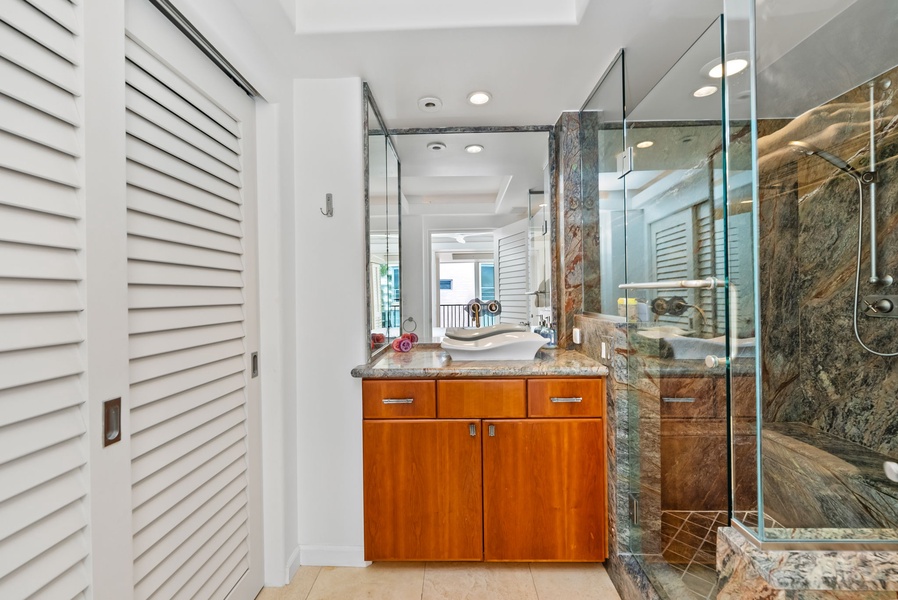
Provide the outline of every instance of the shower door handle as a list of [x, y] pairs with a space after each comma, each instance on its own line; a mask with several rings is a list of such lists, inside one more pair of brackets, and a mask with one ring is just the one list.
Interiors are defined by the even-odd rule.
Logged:
[[726, 357], [720, 357], [712, 355], [707, 355], [704, 361], [707, 368], [713, 368], [721, 366], [726, 364]]
[[678, 280], [634, 283], [620, 284], [619, 289], [712, 289], [718, 287], [722, 287], [726, 284], [724, 280], [712, 277], [706, 279], [692, 280]]

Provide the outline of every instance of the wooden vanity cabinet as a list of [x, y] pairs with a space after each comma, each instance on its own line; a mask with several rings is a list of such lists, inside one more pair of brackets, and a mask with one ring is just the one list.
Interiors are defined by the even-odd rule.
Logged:
[[484, 557], [486, 561], [602, 561], [605, 557], [606, 488], [603, 455], [605, 451], [603, 422], [600, 418], [586, 419], [535, 419], [484, 421], [483, 457]]
[[606, 556], [607, 497], [604, 430], [604, 380], [594, 378], [516, 379], [414, 381], [418, 384], [436, 384], [436, 418], [409, 418], [410, 407], [402, 404], [376, 404], [374, 399], [404, 397], [391, 391], [391, 384], [408, 395], [408, 381], [378, 381], [368, 394], [363, 429], [366, 560], [603, 561]]
[[480, 422], [467, 420], [370, 420], [363, 423], [364, 470], [365, 560], [482, 560], [482, 495]]

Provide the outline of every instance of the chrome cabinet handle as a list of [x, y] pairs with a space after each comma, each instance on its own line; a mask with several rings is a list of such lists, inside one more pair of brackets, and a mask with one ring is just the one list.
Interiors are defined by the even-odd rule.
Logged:
[[495, 437], [495, 425], [489, 425], [488, 428], [488, 433], [489, 437]]
[[383, 401], [384, 404], [412, 404], [414, 400], [413, 398], [384, 398]]
[[552, 403], [581, 403], [583, 399], [580, 397], [551, 397], [550, 399]]
[[472, 423], [473, 424], [469, 424], [469, 433], [471, 437], [476, 437], [476, 425]]
[[691, 403], [695, 402], [696, 398], [687, 398], [667, 397], [662, 398], [665, 403]]

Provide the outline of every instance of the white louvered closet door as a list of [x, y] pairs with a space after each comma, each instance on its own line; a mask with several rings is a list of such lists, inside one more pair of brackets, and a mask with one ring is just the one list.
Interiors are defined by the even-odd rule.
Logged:
[[5, 0], [0, 4], [0, 599], [9, 600], [32, 598], [84, 598], [89, 586], [87, 522], [87, 497], [84, 371], [82, 277], [83, 219], [82, 174], [78, 160], [81, 154], [80, 78], [78, 74], [80, 6], [67, 1]]
[[248, 354], [256, 328], [252, 246], [252, 165], [253, 102], [144, 0], [127, 2], [126, 89], [129, 329], [132, 466], [132, 522], [135, 599], [252, 599], [261, 587], [261, 546], [258, 468], [259, 443], [252, 433], [258, 413], [258, 380], [251, 379]]

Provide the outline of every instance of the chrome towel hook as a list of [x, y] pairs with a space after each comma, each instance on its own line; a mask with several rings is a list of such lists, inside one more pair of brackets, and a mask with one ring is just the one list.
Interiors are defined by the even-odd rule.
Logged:
[[333, 198], [331, 193], [326, 193], [326, 209], [320, 209], [321, 214], [325, 215], [327, 217], [333, 217]]

